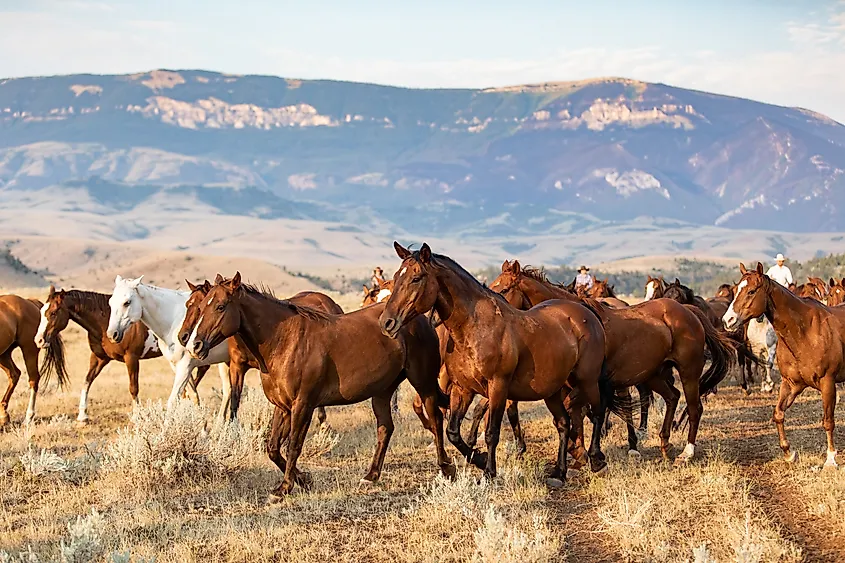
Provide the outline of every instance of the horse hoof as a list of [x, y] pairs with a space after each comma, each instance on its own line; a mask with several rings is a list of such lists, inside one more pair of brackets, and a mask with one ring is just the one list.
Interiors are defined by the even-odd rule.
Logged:
[[788, 463], [795, 463], [797, 460], [798, 456], [797, 451], [794, 450], [784, 456], [784, 460]]
[[581, 471], [578, 469], [572, 468], [568, 468], [566, 474], [566, 479], [569, 480], [579, 477], [581, 475]]
[[559, 489], [563, 487], [565, 483], [561, 479], [550, 477], [551, 478], [546, 478], [545, 482], [547, 487], [551, 489]]
[[450, 480], [455, 480], [457, 473], [457, 468], [453, 463], [449, 463], [441, 466], [441, 472], [443, 476]]
[[7, 414], [1, 417], [0, 418], [0, 428], [1, 428], [7, 425], [10, 421], [10, 418]]
[[691, 459], [692, 458], [684, 455], [680, 455], [675, 458], [673, 465], [676, 467], [680, 467], [686, 465]]
[[76, 427], [79, 428], [83, 428], [89, 425], [89, 419], [85, 418], [87, 419], [77, 419], [75, 423]]
[[278, 504], [283, 502], [284, 500], [284, 496], [281, 496], [275, 493], [276, 492], [272, 492], [268, 495], [267, 502], [269, 504]]
[[597, 470], [593, 470], [593, 474], [598, 477], [602, 477], [608, 474], [609, 472], [609, 467], [606, 463], [602, 467]]
[[834, 471], [838, 470], [839, 467], [837, 463], [833, 462], [834, 463], [827, 463], [827, 462], [823, 465], [822, 469], [825, 471]]
[[470, 463], [480, 469], [485, 469], [487, 464], [488, 458], [487, 452], [482, 452], [474, 451], [470, 457]]
[[367, 476], [365, 477], [360, 479], [359, 481], [359, 485], [363, 487], [366, 487], [375, 486], [376, 482], [376, 479], [369, 477], [371, 476]]
[[638, 460], [642, 459], [642, 455], [641, 454], [638, 450], [634, 449], [629, 449], [628, 451], [628, 455], [629, 459], [634, 460]]

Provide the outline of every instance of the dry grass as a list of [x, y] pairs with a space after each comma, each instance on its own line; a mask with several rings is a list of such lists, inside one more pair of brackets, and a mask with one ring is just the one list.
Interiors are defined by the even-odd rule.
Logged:
[[[177, 419], [185, 423], [180, 431], [168, 427], [157, 404], [168, 394], [173, 375], [162, 360], [144, 361], [141, 368], [142, 409], [132, 412], [124, 366], [111, 363], [91, 389], [91, 424], [80, 429], [72, 422], [89, 351], [80, 330], [72, 325], [66, 333], [73, 389], [61, 393], [53, 389], [39, 398], [37, 423], [27, 429], [15, 426], [0, 432], [0, 550], [46, 561], [71, 560], [62, 552], [76, 540], [81, 553], [93, 553], [96, 561], [154, 558], [158, 561], [551, 561], [555, 560], [590, 561], [788, 561], [797, 559], [797, 547], [806, 550], [816, 536], [800, 536], [774, 507], [807, 515], [801, 526], [842, 532], [845, 494], [841, 472], [814, 472], [821, 458], [813, 455], [778, 478], [786, 489], [770, 491], [764, 476], [781, 468], [770, 417], [772, 396], [745, 398], [731, 388], [708, 401], [699, 444], [700, 460], [678, 470], [659, 461], [655, 439], [643, 447], [645, 461], [635, 465], [627, 460], [622, 425], [616, 424], [605, 444], [611, 471], [607, 478], [579, 477], [561, 491], [548, 492], [543, 481], [544, 461], [553, 457], [557, 437], [541, 404], [521, 406], [530, 452], [523, 461], [510, 457], [510, 430], [504, 428], [500, 475], [494, 483], [479, 482], [476, 469], [461, 468], [454, 483], [439, 478], [430, 439], [410, 410], [411, 390], [402, 385], [401, 413], [379, 485], [363, 488], [357, 484], [368, 468], [375, 442], [374, 418], [367, 404], [328, 409], [330, 430], [312, 429], [299, 467], [312, 473], [315, 488], [308, 494], [299, 490], [280, 504], [268, 504], [267, 496], [281, 475], [261, 452], [262, 422], [269, 412], [258, 389], [243, 404], [244, 431], [214, 427], [213, 414], [219, 401], [213, 376], [201, 385], [202, 408], [181, 404]], [[823, 444], [817, 396], [807, 396], [794, 407], [795, 443]], [[27, 394], [20, 388], [9, 407], [14, 422], [21, 422]], [[655, 436], [659, 416], [652, 415], [651, 435]], [[247, 384], [254, 388], [258, 377], [251, 371]], [[673, 444], [683, 445], [683, 436], [675, 432]], [[83, 549], [83, 536], [97, 539]]]

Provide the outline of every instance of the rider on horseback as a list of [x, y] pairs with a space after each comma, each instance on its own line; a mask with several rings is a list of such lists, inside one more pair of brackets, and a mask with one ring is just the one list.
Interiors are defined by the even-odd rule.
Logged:
[[785, 259], [783, 254], [777, 253], [776, 260], [777, 264], [769, 268], [766, 275], [784, 287], [789, 287], [793, 282], [793, 277], [789, 268], [784, 265]]

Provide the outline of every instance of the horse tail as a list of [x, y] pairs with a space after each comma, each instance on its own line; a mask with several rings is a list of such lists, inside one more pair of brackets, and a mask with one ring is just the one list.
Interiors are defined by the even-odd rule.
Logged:
[[684, 306], [698, 318], [704, 329], [706, 347], [710, 353], [711, 364], [707, 370], [703, 372], [699, 380], [699, 396], [702, 397], [715, 391], [716, 387], [727, 375], [733, 366], [736, 358], [736, 343], [727, 332], [713, 326], [703, 311], [694, 306]]
[[619, 394], [610, 374], [607, 369], [607, 359], [602, 362], [601, 373], [599, 380], [599, 390], [601, 402], [606, 405], [607, 413], [613, 413], [624, 421], [630, 420], [634, 411], [639, 409], [642, 399], [634, 400], [630, 393]]
[[59, 387], [63, 389], [69, 384], [65, 356], [64, 344], [61, 335], [57, 333], [46, 343], [45, 352], [39, 367], [39, 372], [43, 383], [42, 390], [46, 388], [52, 373], [55, 372], [57, 376]]

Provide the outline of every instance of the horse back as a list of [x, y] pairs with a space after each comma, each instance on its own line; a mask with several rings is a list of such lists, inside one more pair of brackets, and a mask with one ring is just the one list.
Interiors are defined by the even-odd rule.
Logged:
[[340, 315], [344, 313], [343, 309], [329, 296], [319, 292], [311, 291], [302, 291], [291, 297], [288, 300], [299, 306], [308, 307], [334, 315]]
[[9, 345], [14, 341], [21, 342], [34, 339], [40, 320], [40, 307], [32, 300], [26, 299], [16, 295], [9, 294], [0, 296], [0, 328], [3, 340], [12, 339], [5, 345]]

